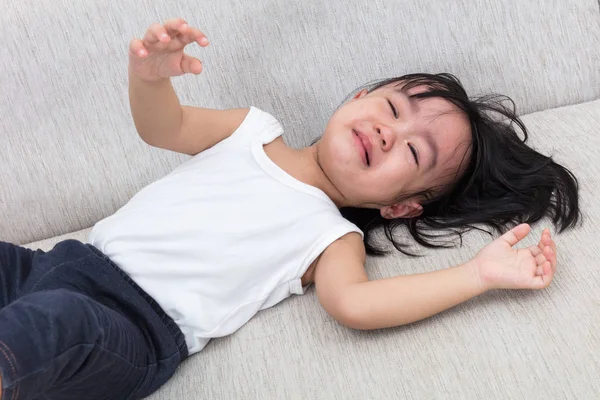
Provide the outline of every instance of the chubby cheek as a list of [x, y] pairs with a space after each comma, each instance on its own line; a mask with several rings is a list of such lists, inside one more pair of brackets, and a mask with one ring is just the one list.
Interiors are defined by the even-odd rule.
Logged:
[[412, 180], [408, 170], [409, 166], [405, 165], [400, 165], [406, 163], [403, 161], [393, 166], [389, 165], [390, 168], [385, 168], [381, 170], [373, 180], [373, 189], [377, 190], [380, 199], [385, 200], [396, 198], [401, 193], [405, 192], [409, 189]]
[[356, 161], [360, 161], [351, 133], [353, 132], [345, 127], [340, 127], [334, 132], [329, 133], [323, 144], [323, 156], [331, 163], [346, 168], [351, 165], [360, 166]]

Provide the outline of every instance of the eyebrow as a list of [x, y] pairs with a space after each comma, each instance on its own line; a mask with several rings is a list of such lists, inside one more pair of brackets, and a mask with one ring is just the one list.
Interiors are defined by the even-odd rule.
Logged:
[[[426, 172], [433, 169], [437, 165], [439, 150], [437, 144], [433, 138], [433, 133], [429, 130], [425, 130], [425, 138], [427, 143], [430, 148], [431, 153], [433, 154], [431, 163], [430, 164], [425, 171]], [[406, 91], [402, 90], [402, 87], [394, 86], [394, 91], [398, 93], [407, 97], [411, 105], [414, 109], [418, 109], [418, 99], [415, 98], [407, 94]]]
[[413, 97], [409, 96], [405, 90], [403, 88], [405, 87], [394, 86], [393, 89], [395, 92], [405, 97], [409, 100], [411, 107], [418, 110], [418, 100]]

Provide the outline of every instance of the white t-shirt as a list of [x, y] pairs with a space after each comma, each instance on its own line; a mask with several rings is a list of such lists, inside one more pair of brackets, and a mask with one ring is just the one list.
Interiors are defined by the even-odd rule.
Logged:
[[300, 280], [311, 264], [326, 247], [349, 231], [364, 234], [358, 227], [343, 218], [336, 206], [323, 191], [299, 181], [277, 166], [265, 153], [263, 146], [281, 135], [284, 129], [273, 116], [252, 106], [247, 117], [231, 136], [183, 163], [166, 176], [144, 188], [113, 215], [97, 222], [87, 241], [101, 250], [145, 290], [178, 325], [184, 334], [190, 355], [204, 348], [211, 338], [221, 337], [235, 332], [260, 310], [273, 306], [293, 294], [305, 294]]

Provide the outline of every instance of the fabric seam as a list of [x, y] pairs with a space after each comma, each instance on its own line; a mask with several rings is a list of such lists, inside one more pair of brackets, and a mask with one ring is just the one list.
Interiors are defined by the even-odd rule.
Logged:
[[[0, 351], [5, 358], [8, 362], [12, 370], [12, 372], [13, 380], [16, 376], [16, 369], [13, 363], [9, 358], [7, 354], [5, 353], [3, 349], [0, 348]], [[11, 396], [11, 400], [15, 400], [18, 398], [18, 394], [20, 390], [20, 383], [21, 382], [17, 381], [14, 385], [15, 387], [10, 389], [13, 391], [13, 392]], [[0, 339], [0, 344], [5, 347], [7, 351], [11, 354], [13, 359], [15, 359], [14, 354], [8, 345], [2, 341]], [[3, 386], [2, 390], [7, 389], [5, 388], [7, 387]], [[5, 382], [5, 379], [3, 379], [3, 382]]]
[[[108, 263], [125, 281], [129, 285], [145, 300], [172, 337], [176, 347], [178, 348], [178, 352], [161, 359], [157, 361], [162, 361], [171, 358], [174, 354], [179, 354], [183, 360], [189, 356], [187, 346], [185, 343], [185, 337], [175, 321], [170, 318], [154, 298], [144, 291], [132, 278], [104, 253], [93, 245], [89, 244], [88, 248], [92, 250], [94, 256], [98, 257], [102, 261]], [[180, 337], [181, 344], [178, 342], [177, 337]]]
[[[310, 186], [298, 180], [290, 175], [270, 159], [264, 150], [264, 144], [257, 140], [257, 141], [252, 142], [252, 152], [254, 160], [258, 163], [261, 169], [267, 176], [285, 186], [297, 192], [311, 197], [330, 207], [332, 206], [333, 202], [313, 193], [309, 190], [303, 190], [306, 189], [302, 185]], [[266, 162], [268, 162], [278, 169], [279, 173], [273, 173], [262, 165], [261, 158]], [[291, 181], [291, 182], [284, 178], [283, 179], [278, 175], [283, 175], [286, 174]], [[315, 188], [316, 191], [321, 189]]]
[[86, 255], [86, 256], [73, 260], [68, 260], [56, 265], [51, 269], [42, 275], [31, 289], [30, 293], [34, 292], [44, 278], [53, 272], [58, 268], [66, 264], [73, 262], [78, 262], [87, 258], [91, 257], [91, 255]]
[[[321, 254], [330, 245], [336, 240], [342, 236], [349, 233], [354, 232], [359, 233], [355, 230], [351, 230], [352, 227], [348, 226], [345, 226], [345, 224], [340, 224], [327, 231], [320, 236], [315, 243], [306, 253], [303, 260], [302, 265], [309, 264], [311, 255], [312, 253], [317, 251], [317, 250], [322, 244], [325, 240], [333, 239], [318, 253]], [[298, 270], [302, 270], [303, 266]], [[296, 275], [299, 273], [296, 271]], [[315, 257], [313, 260], [317, 258]]]
[[[126, 362], [131, 366], [136, 369], [142, 369], [157, 365], [158, 362], [154, 362], [150, 363], [146, 366], [138, 366], [134, 364], [130, 361], [118, 354], [110, 350], [105, 347], [100, 345], [96, 342], [92, 343], [80, 343], [73, 345], [59, 354], [54, 357], [53, 359], [61, 357], [70, 351], [79, 346], [90, 346], [97, 347], [118, 358]], [[23, 380], [33, 375], [42, 371], [46, 370], [50, 366], [45, 366], [45, 367], [37, 369], [22, 377], [15, 381], [18, 384]], [[175, 356], [180, 354], [178, 352], [165, 359], [160, 360], [159, 362]], [[135, 388], [134, 391], [138, 390], [140, 388]]]

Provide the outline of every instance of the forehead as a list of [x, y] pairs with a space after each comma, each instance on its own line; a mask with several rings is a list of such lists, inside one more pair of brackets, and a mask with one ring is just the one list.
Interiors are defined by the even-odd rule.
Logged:
[[409, 102], [412, 109], [420, 118], [425, 120], [434, 125], [444, 125], [449, 123], [466, 133], [470, 133], [470, 124], [467, 116], [460, 108], [450, 101], [444, 98], [440, 97], [418, 98], [414, 96], [420, 93], [427, 92], [430, 88], [426, 85], [420, 85], [405, 89], [405, 82], [393, 82], [379, 88], [372, 92], [373, 95], [384, 95], [389, 94], [401, 96]]
[[423, 84], [408, 87], [408, 82], [402, 81], [396, 81], [383, 86], [373, 91], [373, 93], [379, 91], [380, 93], [385, 92], [396, 92], [410, 97], [420, 93], [426, 92], [430, 90], [430, 86]]

